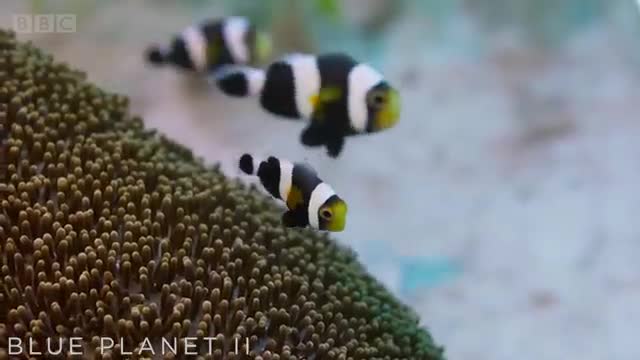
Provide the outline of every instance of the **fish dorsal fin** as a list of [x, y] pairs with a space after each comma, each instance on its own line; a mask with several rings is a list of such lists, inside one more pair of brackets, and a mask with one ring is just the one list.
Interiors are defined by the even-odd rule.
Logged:
[[304, 169], [305, 173], [307, 173], [311, 175], [318, 176], [317, 173], [317, 172], [309, 163], [306, 159], [302, 162], [300, 162], [295, 165], [298, 166], [302, 169]]

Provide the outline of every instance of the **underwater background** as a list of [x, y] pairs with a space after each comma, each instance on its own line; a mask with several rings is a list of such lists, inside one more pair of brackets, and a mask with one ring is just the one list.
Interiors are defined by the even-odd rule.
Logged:
[[[640, 359], [640, 349], [635, 342], [640, 325], [640, 226], [637, 220], [640, 209], [640, 122], [640, 13], [634, 0], [307, 0], [233, 1], [199, 0], [177, 1], [3, 0], [0, 4], [0, 27], [11, 27], [13, 14], [72, 13], [78, 17], [75, 34], [19, 34], [20, 39], [29, 40], [89, 74], [89, 79], [107, 89], [129, 95], [133, 112], [210, 163], [219, 162], [230, 176], [239, 176], [235, 161], [244, 151], [310, 162], [350, 205], [346, 232], [334, 236], [354, 249], [370, 271], [417, 312], [451, 359]], [[229, 99], [200, 81], [168, 69], [156, 69], [144, 64], [144, 51], [149, 44], [167, 42], [172, 35], [197, 20], [230, 14], [247, 16], [275, 36], [277, 55], [289, 51], [345, 51], [377, 67], [402, 92], [402, 119], [394, 129], [375, 135], [350, 139], [338, 161], [328, 158], [322, 150], [304, 148], [297, 140], [304, 124], [279, 119], [262, 111], [255, 102]]]

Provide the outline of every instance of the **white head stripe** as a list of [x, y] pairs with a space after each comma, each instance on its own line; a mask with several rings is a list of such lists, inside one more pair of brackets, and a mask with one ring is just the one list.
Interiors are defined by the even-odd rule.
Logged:
[[368, 91], [383, 80], [383, 76], [367, 64], [359, 64], [351, 70], [349, 75], [348, 110], [351, 124], [354, 129], [359, 132], [365, 132], [367, 125], [368, 113], [367, 109], [366, 96]]
[[194, 66], [197, 71], [202, 71], [206, 70], [206, 64], [207, 60], [206, 49], [207, 46], [205, 37], [201, 30], [195, 26], [191, 26], [184, 30], [182, 36], [189, 53], [189, 56]]
[[310, 226], [316, 229], [319, 229], [319, 217], [318, 212], [320, 208], [331, 196], [335, 195], [334, 191], [327, 183], [321, 182], [323, 183], [318, 184], [312, 192], [309, 202], [308, 209], [308, 218]]
[[291, 188], [292, 183], [293, 169], [294, 165], [290, 162], [285, 160], [280, 160], [280, 176], [279, 191], [281, 199], [286, 202]]
[[321, 83], [320, 74], [315, 56], [303, 54], [292, 54], [284, 58], [284, 61], [290, 65], [293, 71], [295, 92], [295, 100], [297, 109], [303, 118], [309, 119], [314, 111], [313, 107], [310, 101], [312, 97], [318, 95]]
[[245, 40], [245, 36], [249, 28], [249, 21], [243, 17], [230, 17], [225, 22], [222, 28], [224, 39], [231, 54], [235, 62], [239, 64], [246, 64], [249, 60], [249, 50]]

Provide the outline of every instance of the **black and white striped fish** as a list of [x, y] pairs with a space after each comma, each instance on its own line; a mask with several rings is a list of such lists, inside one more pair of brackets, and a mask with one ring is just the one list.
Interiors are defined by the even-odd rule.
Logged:
[[305, 227], [309, 226], [316, 229], [338, 232], [343, 230], [346, 223], [347, 205], [335, 192], [330, 186], [319, 178], [314, 170], [304, 164], [296, 164], [270, 156], [266, 161], [259, 161], [249, 154], [245, 154], [240, 158], [239, 167], [245, 173], [251, 175], [257, 175], [262, 185], [272, 196], [285, 202], [289, 210], [282, 215], [283, 224], [287, 227]]
[[341, 153], [346, 136], [376, 132], [392, 127], [397, 123], [400, 113], [400, 97], [398, 91], [391, 87], [381, 74], [367, 64], [359, 63], [349, 56], [344, 54], [335, 53], [316, 56], [304, 54], [291, 54], [271, 64], [266, 71], [244, 66], [231, 66], [223, 68], [213, 77], [219, 88], [228, 95], [238, 97], [259, 96], [262, 107], [271, 113], [289, 118], [311, 120], [301, 136], [301, 142], [307, 146], [326, 146], [329, 156], [336, 157]]
[[166, 49], [154, 45], [147, 50], [147, 58], [150, 63], [160, 65], [168, 63], [185, 70], [205, 73], [214, 72], [221, 66], [232, 64], [256, 64], [265, 61], [271, 51], [270, 38], [265, 34], [259, 31], [244, 17], [227, 17], [229, 18], [208, 20], [196, 25], [190, 26], [174, 37], [171, 44]]

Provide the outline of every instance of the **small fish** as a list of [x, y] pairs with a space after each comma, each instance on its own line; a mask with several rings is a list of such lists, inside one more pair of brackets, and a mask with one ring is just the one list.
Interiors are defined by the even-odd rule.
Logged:
[[337, 53], [316, 56], [303, 54], [291, 54], [273, 63], [265, 70], [241, 66], [226, 66], [213, 76], [213, 80], [222, 91], [228, 95], [238, 97], [259, 96], [261, 105], [268, 112], [291, 119], [307, 119], [311, 122], [301, 134], [301, 143], [310, 147], [325, 146], [329, 155], [335, 158], [341, 153], [346, 136], [377, 132], [393, 127], [400, 118], [400, 97], [398, 91], [389, 85], [382, 75], [367, 64], [359, 63], [348, 55]]
[[198, 72], [209, 73], [214, 72], [222, 66], [232, 64], [256, 64], [265, 61], [271, 52], [271, 40], [267, 35], [259, 31], [244, 17], [230, 17], [222, 19], [212, 19], [189, 27], [174, 37], [169, 47], [163, 48], [156, 46], [151, 46], [147, 51], [147, 60], [152, 64], [156, 65], [171, 64], [184, 70]]
[[274, 197], [284, 201], [289, 210], [282, 215], [282, 222], [287, 227], [305, 227], [309, 226], [315, 229], [336, 232], [344, 230], [346, 222], [347, 208], [346, 204], [329, 185], [320, 179], [315, 171], [305, 164], [294, 164], [288, 161], [278, 159], [272, 156], [265, 161], [259, 161], [249, 154], [243, 154], [239, 162], [239, 168], [248, 175], [257, 175], [265, 189]]

